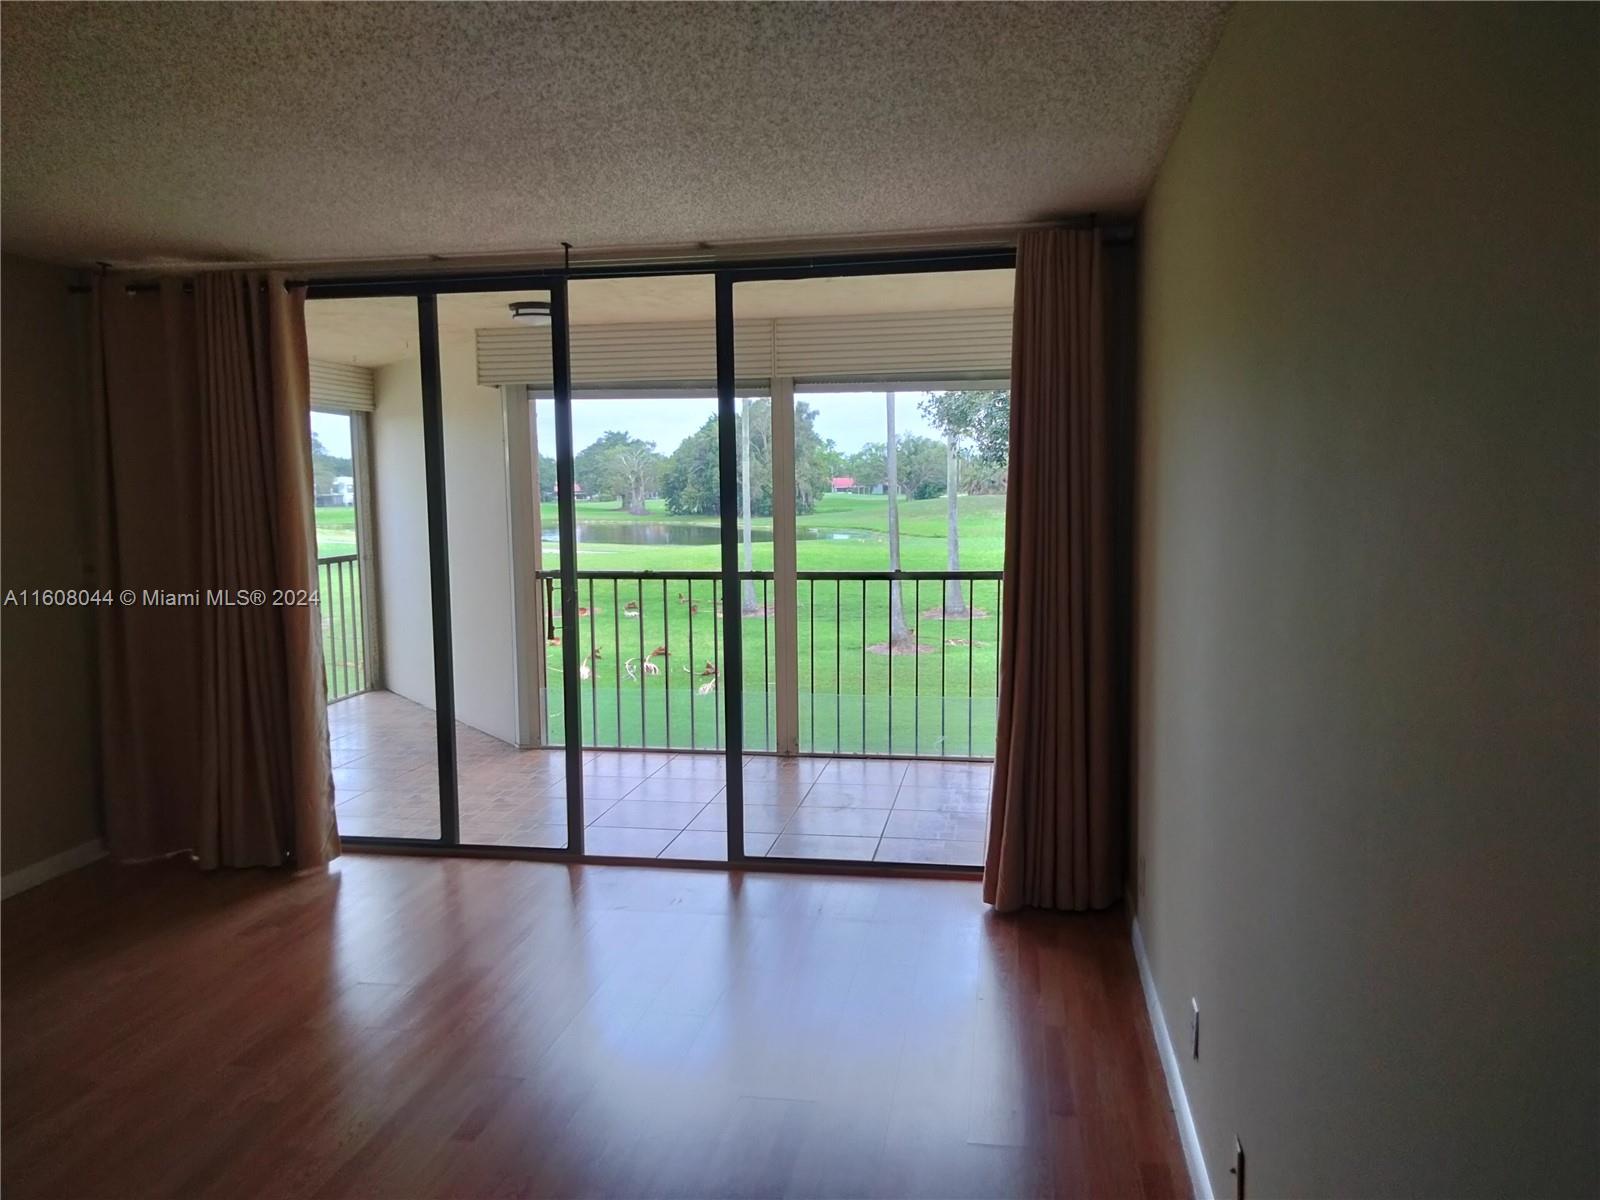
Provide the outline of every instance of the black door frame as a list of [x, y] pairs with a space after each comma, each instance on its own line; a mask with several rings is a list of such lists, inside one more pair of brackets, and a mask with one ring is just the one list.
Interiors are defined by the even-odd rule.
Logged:
[[[672, 275], [712, 275], [715, 287], [721, 585], [724, 602], [740, 593], [733, 289], [738, 282], [1014, 268], [1014, 246], [900, 253], [798, 256], [768, 259], [571, 266], [538, 271], [492, 270], [454, 274], [397, 274], [305, 280], [307, 299], [416, 297], [418, 309], [439, 767], [440, 835], [437, 839], [363, 836], [342, 837], [351, 846], [398, 852], [554, 861], [639, 864], [698, 869], [757, 869], [766, 871], [974, 878], [979, 869], [748, 856], [743, 835], [743, 694], [742, 629], [735, 622], [723, 622], [723, 674], [738, 684], [723, 690], [727, 860], [647, 859], [584, 853], [581, 727], [564, 735], [568, 839], [564, 849], [479, 845], [460, 841], [442, 395], [437, 329], [437, 302], [439, 295], [541, 289], [550, 295], [558, 512], [563, 628], [577, 628], [576, 542], [568, 281]], [[576, 639], [562, 639], [564, 706], [567, 713], [581, 713]]]
[[[721, 481], [723, 595], [736, 596], [740, 585], [737, 545], [737, 522], [727, 518], [736, 503], [737, 461], [734, 440], [734, 286], [741, 283], [794, 280], [822, 277], [853, 277], [1015, 268], [1015, 248], [907, 256], [865, 257], [728, 265], [716, 270], [716, 320], [719, 406], [719, 458]], [[823, 868], [833, 870], [851, 865], [839, 860], [748, 856], [743, 843], [743, 760], [731, 757], [736, 736], [742, 745], [742, 625], [725, 621], [723, 654], [740, 686], [724, 690], [730, 752], [726, 773], [728, 865], [796, 870]], [[869, 864], [874, 873], [903, 873], [915, 870], [910, 864]], [[981, 868], [945, 867], [940, 873], [971, 877]]]
[[[342, 836], [341, 840], [353, 845], [425, 851], [500, 850], [461, 841], [456, 733], [444, 419], [437, 312], [439, 295], [508, 291], [544, 291], [549, 297], [557, 471], [558, 517], [563, 628], [577, 628], [575, 560], [576, 533], [572, 460], [571, 385], [568, 335], [567, 280], [559, 274], [499, 274], [480, 278], [405, 279], [318, 281], [307, 284], [307, 300], [412, 297], [416, 298], [428, 541], [437, 745], [440, 833], [438, 838]], [[582, 735], [564, 739], [568, 842], [564, 849], [536, 852], [565, 859], [583, 856]], [[575, 713], [580, 705], [576, 641], [562, 639], [564, 710]]]

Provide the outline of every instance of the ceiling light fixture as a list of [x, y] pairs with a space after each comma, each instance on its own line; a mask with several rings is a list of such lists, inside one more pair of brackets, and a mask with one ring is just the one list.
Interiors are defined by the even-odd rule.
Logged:
[[551, 322], [551, 306], [549, 301], [527, 300], [512, 302], [509, 306], [512, 321], [521, 324], [535, 326], [548, 326]]

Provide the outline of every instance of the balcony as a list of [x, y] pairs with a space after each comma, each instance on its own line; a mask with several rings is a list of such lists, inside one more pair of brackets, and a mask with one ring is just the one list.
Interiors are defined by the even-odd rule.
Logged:
[[[744, 806], [746, 853], [753, 856], [969, 866], [981, 864], [994, 739], [1002, 584], [997, 572], [800, 573], [797, 580], [797, 753], [779, 755], [774, 580], [770, 572], [746, 572], [740, 630], [744, 659]], [[537, 590], [545, 649], [538, 678], [538, 746], [520, 748], [459, 721], [455, 729], [461, 842], [558, 850], [566, 846], [566, 683], [562, 671], [564, 637], [578, 640], [586, 853], [721, 861], [727, 857], [722, 652], [725, 615], [720, 576], [713, 572], [578, 572], [577, 626], [564, 630], [559, 577], [540, 572]], [[440, 836], [435, 711], [391, 692], [366, 690], [360, 562], [341, 556], [324, 562], [324, 629], [339, 827], [344, 835], [431, 839]], [[909, 636], [894, 640], [888, 613], [897, 584]]]

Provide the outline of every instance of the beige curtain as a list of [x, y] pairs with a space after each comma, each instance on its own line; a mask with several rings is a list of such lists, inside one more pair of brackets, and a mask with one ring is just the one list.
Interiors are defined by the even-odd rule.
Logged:
[[1112, 415], [1107, 399], [1106, 272], [1100, 237], [1095, 231], [1058, 229], [1025, 234], [1019, 242], [1016, 277], [1005, 563], [1007, 610], [1003, 621], [998, 739], [984, 878], [984, 899], [1003, 912], [1025, 907], [1071, 910], [1106, 907], [1120, 898], [1123, 880], [1125, 815], [1115, 759], [1118, 749], [1116, 623], [1113, 617]]
[[103, 787], [108, 845], [117, 857], [136, 860], [190, 850], [203, 866], [320, 865], [337, 855], [318, 608], [302, 601], [316, 586], [303, 291], [288, 291], [278, 275], [221, 274], [134, 294], [116, 280], [103, 280], [96, 291], [100, 571], [119, 603], [102, 610], [101, 662]]

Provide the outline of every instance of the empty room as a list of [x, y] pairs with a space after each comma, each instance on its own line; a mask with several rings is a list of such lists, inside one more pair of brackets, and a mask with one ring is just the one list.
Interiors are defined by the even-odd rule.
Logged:
[[866, 3], [3, 3], [0, 43], [0, 1188], [10, 1200], [172, 1197], [1373, 1200], [1600, 1196], [1600, 5], [1575, 4]]

